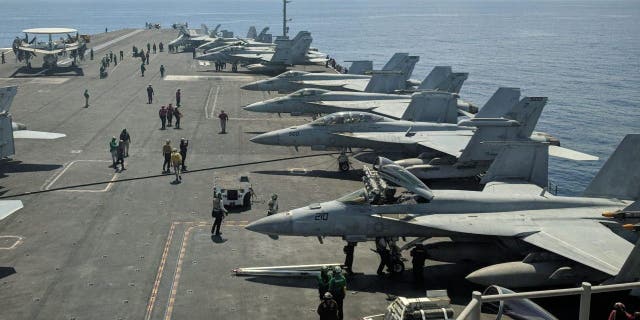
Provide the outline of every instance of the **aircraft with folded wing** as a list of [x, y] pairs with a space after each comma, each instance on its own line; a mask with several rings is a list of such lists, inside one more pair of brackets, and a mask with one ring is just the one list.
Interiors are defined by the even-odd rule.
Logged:
[[[485, 185], [483, 191], [431, 190], [419, 179], [401, 166], [387, 159], [380, 160], [376, 171], [365, 169], [364, 188], [336, 200], [311, 205], [262, 218], [248, 225], [247, 229], [275, 237], [283, 235], [294, 236], [340, 237], [349, 242], [367, 241], [378, 238], [416, 237], [406, 248], [434, 237], [447, 237], [452, 240], [425, 244], [430, 259], [456, 263], [478, 263], [486, 266], [467, 275], [469, 281], [484, 285], [494, 284], [515, 287], [529, 287], [571, 285], [585, 281], [596, 283], [619, 283], [637, 281], [640, 275], [640, 244], [637, 233], [630, 231], [640, 229], [640, 201], [640, 134], [631, 134], [626, 136], [587, 188], [583, 196], [556, 196], [546, 191], [548, 172], [548, 144], [536, 142], [505, 144], [482, 180]], [[393, 270], [402, 271], [404, 267], [400, 259], [395, 259]]]

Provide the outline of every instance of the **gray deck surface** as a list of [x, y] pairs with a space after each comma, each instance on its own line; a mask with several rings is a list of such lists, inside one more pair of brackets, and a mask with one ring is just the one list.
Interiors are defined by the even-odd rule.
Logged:
[[[27, 124], [29, 129], [65, 133], [67, 137], [52, 141], [16, 140], [16, 156], [1, 165], [0, 193], [7, 195], [71, 186], [71, 189], [21, 196], [25, 207], [0, 223], [0, 244], [7, 248], [20, 239], [12, 249], [0, 249], [0, 319], [313, 319], [318, 301], [314, 280], [232, 276], [231, 270], [236, 267], [343, 262], [342, 240], [327, 238], [322, 246], [316, 239], [283, 237], [276, 241], [242, 228], [248, 223], [265, 215], [269, 194], [280, 194], [280, 211], [331, 199], [360, 187], [360, 170], [345, 175], [337, 172], [335, 157], [326, 156], [212, 171], [185, 173], [182, 184], [172, 184], [173, 176], [152, 177], [125, 182], [78, 187], [73, 186], [100, 181], [161, 175], [161, 146], [169, 138], [176, 147], [181, 136], [190, 140], [187, 167], [194, 169], [310, 154], [308, 150], [258, 145], [247, 141], [255, 134], [300, 123], [310, 119], [244, 112], [240, 107], [270, 97], [265, 93], [239, 90], [240, 85], [265, 76], [249, 74], [216, 73], [191, 58], [191, 53], [172, 54], [165, 52], [152, 55], [145, 77], [139, 77], [140, 60], [131, 57], [132, 44], [145, 49], [147, 42], [167, 43], [178, 35], [174, 30], [143, 30], [94, 53], [97, 60], [81, 63], [85, 76], [50, 76], [30, 77], [14, 73], [19, 66], [8, 53], [8, 63], [0, 66], [0, 85], [19, 84], [19, 90], [11, 110], [15, 121]], [[421, 296], [423, 291], [413, 286], [409, 271], [399, 281], [375, 276], [378, 259], [369, 243], [356, 247], [355, 270], [362, 273], [349, 279], [345, 310], [345, 320], [383, 312], [388, 303], [386, 295]], [[251, 211], [233, 211], [225, 221], [222, 238], [210, 237], [211, 188], [214, 177], [248, 172], [258, 197]], [[448, 289], [458, 313], [474, 288], [462, 279], [474, 267], [432, 264], [425, 271], [428, 289]], [[127, 171], [116, 172], [111, 168], [107, 144], [112, 136], [118, 136], [123, 127], [132, 135], [131, 155], [126, 160]], [[176, 88], [182, 88], [182, 129], [159, 130], [158, 107], [173, 101]], [[99, 57], [110, 50], [125, 52], [125, 59], [109, 69], [108, 79], [98, 79]], [[91, 47], [131, 33], [131, 29], [93, 36]], [[227, 135], [219, 134], [218, 112], [224, 109], [230, 116]], [[159, 64], [164, 64], [168, 75], [197, 76], [174, 81], [160, 79]], [[154, 105], [147, 104], [145, 87], [152, 83], [156, 93]], [[91, 107], [83, 108], [85, 87], [91, 94]], [[323, 67], [312, 66], [299, 69], [327, 70]]]

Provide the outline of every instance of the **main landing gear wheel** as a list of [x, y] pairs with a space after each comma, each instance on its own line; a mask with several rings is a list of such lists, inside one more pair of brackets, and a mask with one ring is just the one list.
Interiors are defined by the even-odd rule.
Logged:
[[243, 207], [249, 209], [251, 208], [251, 195], [248, 193], [244, 195], [243, 202]]
[[339, 167], [340, 171], [345, 172], [349, 171], [350, 169], [350, 165], [348, 161], [346, 162], [339, 162]]
[[398, 259], [394, 259], [392, 262], [391, 267], [392, 267], [390, 271], [391, 271], [392, 274], [397, 275], [401, 274], [404, 272], [405, 268], [404, 262]]

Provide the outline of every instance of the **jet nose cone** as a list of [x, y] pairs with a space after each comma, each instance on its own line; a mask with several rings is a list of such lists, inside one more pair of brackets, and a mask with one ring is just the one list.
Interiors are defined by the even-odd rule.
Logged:
[[247, 90], [258, 91], [260, 86], [259, 81], [257, 82], [253, 82], [246, 84], [242, 86], [241, 85], [241, 89]]
[[242, 108], [245, 110], [253, 112], [263, 112], [267, 111], [267, 109], [265, 103], [261, 102], [257, 102], [248, 105]]
[[267, 132], [254, 137], [250, 139], [250, 141], [255, 143], [269, 145], [278, 145], [279, 143], [279, 136], [277, 133], [273, 132]]
[[270, 235], [290, 235], [292, 232], [292, 223], [289, 211], [284, 213], [279, 213], [259, 219], [245, 226], [245, 229], [255, 232]]

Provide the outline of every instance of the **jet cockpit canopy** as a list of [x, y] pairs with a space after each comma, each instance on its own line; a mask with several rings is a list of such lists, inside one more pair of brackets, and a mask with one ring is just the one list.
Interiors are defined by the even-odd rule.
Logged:
[[305, 88], [305, 89], [301, 89], [290, 94], [290, 96], [295, 97], [296, 97], [317, 96], [331, 91], [327, 90], [321, 89]]
[[385, 121], [388, 120], [384, 117], [364, 112], [338, 112], [321, 117], [310, 123], [311, 125], [316, 126], [328, 126], [342, 124], [371, 123]]
[[302, 71], [287, 71], [276, 76], [275, 78], [281, 79], [285, 79], [298, 77], [305, 74], [308, 74], [308, 72]]

